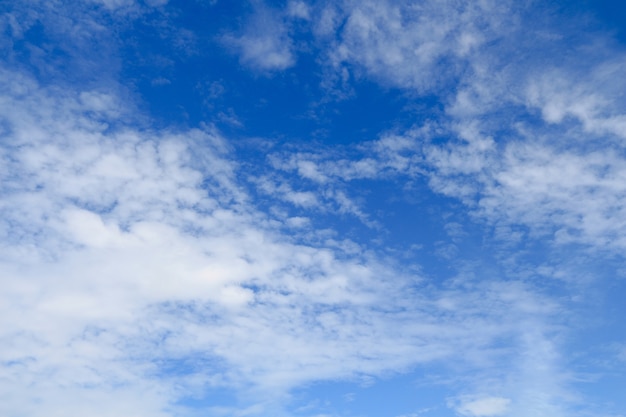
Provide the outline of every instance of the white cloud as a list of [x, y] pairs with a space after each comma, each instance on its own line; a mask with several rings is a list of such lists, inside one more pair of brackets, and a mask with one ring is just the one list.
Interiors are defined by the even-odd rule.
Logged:
[[103, 5], [107, 8], [111, 10], [114, 10], [122, 8], [127, 8], [136, 4], [136, 0], [94, 0], [95, 3], [99, 3]]
[[[513, 25], [514, 8], [507, 2], [462, 2], [448, 1], [411, 3], [365, 1], [356, 3], [346, 1], [342, 8], [345, 12], [345, 25], [340, 26], [339, 40], [332, 48], [329, 61], [334, 65], [340, 65], [345, 62], [359, 65], [367, 74], [386, 84], [425, 91], [437, 86], [445, 85], [450, 77], [455, 76], [463, 63], [457, 59], [465, 57], [481, 45], [500, 36], [499, 31], [508, 30], [504, 24]], [[333, 9], [322, 14], [321, 21], [328, 21]]]
[[465, 401], [463, 403], [456, 407], [456, 411], [462, 415], [466, 416], [483, 417], [505, 415], [511, 402], [509, 398], [495, 397], [486, 397]]
[[301, 1], [290, 1], [287, 6], [287, 14], [290, 16], [295, 17], [306, 20], [310, 19], [310, 8], [305, 2]]
[[389, 134], [376, 141], [364, 143], [361, 148], [353, 152], [345, 152], [334, 149], [316, 152], [302, 152], [277, 151], [268, 155], [268, 163], [277, 171], [269, 175], [251, 179], [261, 191], [274, 197], [301, 207], [323, 212], [346, 214], [353, 216], [369, 227], [376, 229], [381, 226], [366, 213], [362, 203], [350, 193], [350, 182], [359, 179], [380, 179], [403, 175], [412, 176], [422, 174], [422, 156], [418, 153], [419, 147], [416, 141], [417, 131], [414, 137]]
[[228, 42], [239, 48], [242, 63], [263, 70], [282, 70], [290, 67], [295, 63], [295, 59], [292, 54], [288, 39], [284, 37], [279, 33], [271, 34], [263, 33], [265, 34], [248, 34], [236, 39], [229, 39]]
[[[517, 139], [511, 139], [497, 148], [492, 145], [485, 147], [476, 146], [477, 141], [425, 147], [427, 160], [436, 170], [431, 174], [430, 183], [436, 191], [462, 199], [476, 215], [497, 227], [504, 226], [523, 225], [535, 236], [552, 236], [552, 241], [559, 244], [580, 243], [599, 249], [620, 250], [626, 245], [622, 237], [626, 223], [626, 213], [620, 197], [625, 194], [624, 182], [626, 162], [619, 147], [609, 140], [598, 137], [595, 145], [585, 145], [590, 139], [570, 129], [566, 132], [552, 131], [549, 135], [536, 128], [530, 128]], [[570, 143], [567, 150], [562, 146], [565, 142]]]
[[145, 0], [141, 2], [137, 0], [89, 0], [93, 3], [99, 4], [103, 6], [108, 10], [112, 12], [121, 13], [137, 13], [146, 6], [151, 7], [160, 7], [164, 6], [168, 4], [169, 0]]
[[611, 59], [604, 58], [599, 64], [593, 59], [595, 66], [573, 70], [566, 68], [547, 71], [538, 78], [529, 81], [526, 93], [526, 99], [529, 106], [539, 108], [543, 118], [546, 122], [554, 124], [563, 123], [569, 117], [579, 121], [586, 132], [598, 135], [614, 135], [622, 139], [626, 137], [626, 115], [624, 111], [626, 103], [619, 93], [624, 87], [621, 75], [626, 67], [626, 59], [623, 52], [614, 51]]
[[[324, 47], [326, 64], [341, 71], [356, 64], [358, 75], [362, 72], [386, 84], [425, 91], [437, 86], [445, 85], [451, 77], [456, 77], [464, 64], [459, 59], [464, 59], [485, 43], [496, 40], [503, 32], [512, 30], [518, 9], [508, 2], [461, 2], [453, 1], [423, 2], [419, 4], [391, 2], [353, 2], [349, 1], [312, 5], [299, 1], [287, 2], [284, 10], [273, 10], [261, 3], [255, 3], [255, 11], [242, 33], [225, 37], [226, 43], [236, 48], [243, 64], [265, 71], [282, 70], [295, 65], [295, 59], [291, 18], [303, 19], [308, 22], [319, 43]], [[327, 73], [331, 80], [325, 80], [324, 84], [332, 84], [333, 75]]]
[[288, 24], [278, 13], [259, 4], [255, 8], [254, 16], [252, 16], [241, 34], [230, 34], [223, 37], [224, 44], [236, 50], [242, 64], [261, 71], [278, 71], [286, 69], [294, 65], [296, 61], [290, 36]]

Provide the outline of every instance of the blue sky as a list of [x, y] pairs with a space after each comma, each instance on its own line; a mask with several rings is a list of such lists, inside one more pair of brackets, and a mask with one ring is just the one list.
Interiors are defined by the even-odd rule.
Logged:
[[0, 2], [0, 412], [3, 416], [306, 417], [624, 417], [626, 376], [626, 262], [626, 7], [615, 1], [362, 1], [88, 0], [76, 2], [27, 0]]

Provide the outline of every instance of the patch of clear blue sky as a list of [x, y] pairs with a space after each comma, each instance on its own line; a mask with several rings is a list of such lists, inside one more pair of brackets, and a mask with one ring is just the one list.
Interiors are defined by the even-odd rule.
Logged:
[[571, 7], [582, 12], [590, 12], [597, 18], [601, 30], [612, 32], [621, 43], [626, 43], [626, 8], [623, 3], [618, 0], [580, 0], [571, 2], [565, 1], [562, 2], [565, 8]]
[[[296, 390], [293, 394], [294, 401], [298, 404], [290, 410], [297, 416], [326, 415], [348, 417], [392, 417], [404, 415], [408, 416], [414, 413], [428, 417], [447, 417], [455, 415], [452, 411], [442, 406], [441, 398], [445, 397], [447, 389], [445, 382], [435, 383], [438, 379], [435, 373], [430, 374], [425, 370], [423, 375], [417, 380], [415, 375], [406, 375], [369, 380], [365, 379], [360, 382], [331, 382], [314, 384], [304, 389]], [[425, 387], [424, 380], [430, 380], [429, 384]]]

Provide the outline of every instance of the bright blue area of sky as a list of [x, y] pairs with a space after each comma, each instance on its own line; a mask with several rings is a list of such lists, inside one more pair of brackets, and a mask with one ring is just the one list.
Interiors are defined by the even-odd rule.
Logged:
[[339, 415], [351, 417], [359, 417], [363, 416], [382, 417], [389, 415], [409, 415], [418, 411], [424, 415], [434, 417], [452, 416], [451, 411], [441, 407], [439, 400], [445, 393], [445, 387], [438, 387], [435, 383], [424, 388], [415, 375], [384, 378], [380, 380], [359, 383], [338, 382], [322, 383], [310, 387], [303, 392], [297, 390], [293, 395], [299, 404], [306, 404], [300, 410], [294, 408], [295, 415], [314, 415], [318, 413], [322, 415]]
[[[594, 15], [601, 23], [603, 29], [611, 31], [616, 35], [620, 42], [626, 42], [626, 9], [621, 2], [613, 0], [601, 0], [599, 1], [594, 1], [572, 2], [584, 11], [591, 10]], [[564, 2], [567, 7], [569, 2]]]

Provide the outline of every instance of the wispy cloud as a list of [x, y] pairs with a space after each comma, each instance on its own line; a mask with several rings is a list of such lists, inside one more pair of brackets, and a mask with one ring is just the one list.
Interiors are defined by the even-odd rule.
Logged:
[[332, 6], [322, 12], [323, 17], [332, 16], [331, 10], [341, 10], [341, 17], [333, 19], [344, 23], [333, 28], [338, 31], [338, 41], [334, 43], [329, 56], [329, 62], [339, 67], [344, 63], [362, 68], [367, 76], [372, 76], [384, 84], [415, 89], [423, 92], [435, 87], [445, 87], [463, 71], [463, 59], [472, 55], [475, 49], [486, 43], [496, 41], [506, 26], [513, 23], [516, 10], [509, 2], [446, 2], [423, 2], [419, 4], [386, 2], [346, 2], [337, 9]]
[[[590, 244], [600, 248], [622, 248], [623, 208], [621, 202], [624, 163], [621, 143], [626, 105], [619, 94], [624, 53], [596, 36], [578, 37], [576, 44], [567, 43], [564, 36], [551, 35], [540, 23], [522, 28], [515, 20], [530, 14], [531, 10], [517, 9], [511, 5], [486, 2], [480, 5], [437, 4], [437, 10], [448, 10], [445, 18], [438, 15], [434, 5], [407, 6], [367, 3], [342, 9], [345, 17], [336, 51], [347, 51], [336, 62], [345, 62], [363, 69], [363, 74], [384, 84], [395, 84], [421, 93], [429, 85], [435, 86], [447, 72], [440, 67], [449, 66], [454, 73], [447, 81], [456, 88], [441, 90], [447, 117], [429, 121], [408, 132], [383, 135], [379, 140], [360, 145], [364, 153], [354, 158], [332, 158], [328, 161], [302, 156], [300, 161], [285, 164], [306, 177], [302, 164], [312, 164], [329, 179], [379, 178], [391, 175], [412, 177], [427, 176], [434, 190], [464, 200], [473, 212], [491, 223], [523, 224], [537, 232], [553, 235], [555, 242]], [[477, 40], [466, 54], [451, 39], [461, 40], [475, 32]], [[563, 62], [546, 56], [557, 48], [577, 57]], [[521, 48], [532, 49], [541, 61], [534, 61], [522, 52], [512, 55], [507, 51]], [[423, 51], [429, 41], [433, 43], [432, 55]], [[540, 50], [529, 36], [543, 40]]]
[[462, 415], [479, 417], [480, 416], [491, 416], [506, 415], [509, 407], [510, 401], [509, 399], [500, 397], [483, 397], [485, 398], [473, 399], [468, 399], [462, 400], [461, 404], [455, 408]]
[[224, 35], [222, 39], [225, 45], [233, 49], [239, 56], [242, 64], [263, 72], [283, 70], [294, 65], [296, 60], [293, 43], [289, 33], [289, 18], [301, 18], [306, 15], [306, 7], [294, 3], [290, 3], [289, 13], [284, 17], [279, 15], [261, 3], [255, 3], [255, 10], [241, 33]]

